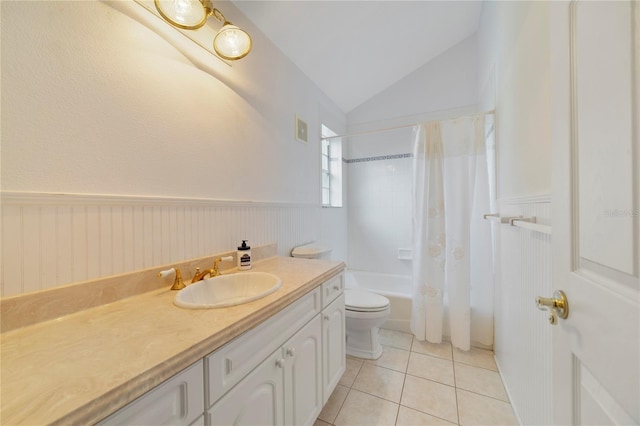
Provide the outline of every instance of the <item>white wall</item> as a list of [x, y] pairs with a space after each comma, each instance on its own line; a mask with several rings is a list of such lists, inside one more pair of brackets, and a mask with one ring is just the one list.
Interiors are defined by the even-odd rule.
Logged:
[[[551, 123], [549, 49], [549, 7], [548, 2], [527, 2], [485, 2], [478, 37], [479, 64], [478, 69], [479, 82], [478, 86], [479, 102], [484, 109], [496, 107], [496, 135], [498, 212], [502, 215], [534, 215], [540, 223], [551, 224], [551, 160], [550, 133]], [[505, 225], [494, 225], [496, 244], [495, 356], [513, 406], [521, 424], [552, 424], [552, 410], [550, 329], [545, 314], [537, 310], [534, 303], [535, 296], [551, 294], [551, 237], [525, 230], [515, 230]]]
[[[487, 9], [479, 37], [480, 43], [479, 50], [485, 55], [478, 72], [482, 79], [482, 103], [489, 103], [493, 97], [497, 111], [496, 131], [498, 171], [497, 194], [499, 199], [537, 194], [549, 194], [551, 189], [551, 98], [550, 90], [548, 5], [544, 2], [490, 2], [485, 4]], [[491, 93], [493, 84], [495, 93]]]
[[[349, 177], [348, 187], [350, 202], [348, 215], [349, 249], [348, 264], [350, 268], [377, 272], [407, 275], [411, 275], [411, 261], [398, 259], [398, 248], [411, 248], [412, 242], [411, 204], [412, 168], [412, 158], [378, 158], [412, 153], [412, 128], [402, 129], [353, 137], [347, 139], [347, 159], [352, 160], [368, 160], [348, 163]], [[477, 111], [476, 38], [472, 36], [443, 53], [419, 69], [351, 111], [347, 115], [349, 132], [353, 133], [413, 124]]]
[[[185, 204], [200, 200], [242, 200], [319, 205], [319, 140], [321, 120], [331, 120], [334, 127], [344, 126], [346, 116], [230, 3], [222, 0], [215, 5], [231, 20], [251, 33], [255, 44], [251, 55], [229, 67], [198, 48], [133, 2], [2, 2], [2, 192], [14, 192], [102, 194], [186, 199]], [[295, 113], [309, 123], [309, 144], [294, 141], [293, 129]], [[13, 232], [3, 236], [3, 264], [19, 245]], [[304, 239], [319, 237], [320, 219], [317, 215], [312, 224], [314, 231]], [[56, 254], [44, 253], [47, 258]]]
[[[391, 126], [408, 124], [441, 118], [458, 110], [468, 110], [472, 111], [477, 102], [477, 44], [475, 35], [464, 40], [430, 61], [417, 70], [354, 109], [347, 113], [349, 132], [355, 132]], [[444, 112], [444, 116], [439, 113]]]

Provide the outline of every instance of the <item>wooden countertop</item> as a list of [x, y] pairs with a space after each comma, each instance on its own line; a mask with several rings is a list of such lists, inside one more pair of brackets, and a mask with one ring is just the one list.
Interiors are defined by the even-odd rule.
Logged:
[[112, 413], [239, 335], [267, 319], [344, 269], [344, 263], [335, 261], [311, 260], [283, 257], [273, 257], [254, 263], [252, 270], [273, 273], [282, 279], [282, 288], [265, 298], [247, 304], [218, 309], [192, 310], [176, 307], [173, 302], [176, 292], [165, 288], [4, 333], [0, 336], [1, 376], [0, 421], [5, 425], [28, 424], [92, 424]]

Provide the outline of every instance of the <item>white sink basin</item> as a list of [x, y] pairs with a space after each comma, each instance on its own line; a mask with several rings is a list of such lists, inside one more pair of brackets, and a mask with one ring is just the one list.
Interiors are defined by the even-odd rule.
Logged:
[[219, 276], [194, 283], [179, 291], [174, 300], [174, 304], [180, 307], [192, 309], [203, 309], [227, 307], [250, 302], [266, 296], [278, 290], [282, 284], [281, 279], [272, 274], [263, 272], [240, 272], [232, 274]]

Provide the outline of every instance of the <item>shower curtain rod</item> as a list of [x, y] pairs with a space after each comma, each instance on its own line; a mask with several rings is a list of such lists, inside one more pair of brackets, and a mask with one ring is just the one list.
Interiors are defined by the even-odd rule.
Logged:
[[[412, 124], [402, 125], [386, 128], [366, 131], [347, 134], [338, 135], [325, 137], [321, 137], [321, 141], [324, 140], [328, 140], [338, 138], [343, 138], [363, 135], [375, 133], [380, 133], [404, 128], [413, 127], [420, 124], [425, 124], [423, 123], [414, 123]], [[440, 120], [431, 120], [426, 123], [431, 123], [436, 121], [453, 120], [463, 117], [482, 113], [487, 114], [491, 114], [495, 113], [495, 108], [487, 111], [478, 113], [464, 114], [453, 117]]]

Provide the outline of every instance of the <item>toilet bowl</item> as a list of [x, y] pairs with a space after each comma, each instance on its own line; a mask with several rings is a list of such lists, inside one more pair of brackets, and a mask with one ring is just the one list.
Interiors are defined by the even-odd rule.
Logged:
[[[378, 294], [360, 289], [348, 289], [344, 290], [345, 298], [345, 308], [346, 354], [353, 356], [368, 359], [377, 359], [382, 355], [382, 349], [378, 337], [379, 328], [390, 315], [390, 303], [387, 298]], [[316, 243], [312, 243], [294, 248], [291, 253], [292, 257], [311, 259], [330, 258], [331, 248]]]
[[379, 328], [390, 315], [390, 305], [389, 300], [385, 297], [368, 291], [357, 289], [345, 289], [345, 296], [346, 340], [346, 354], [353, 356], [368, 359], [376, 359], [380, 357], [382, 353], [382, 348], [379, 342], [378, 334]]

